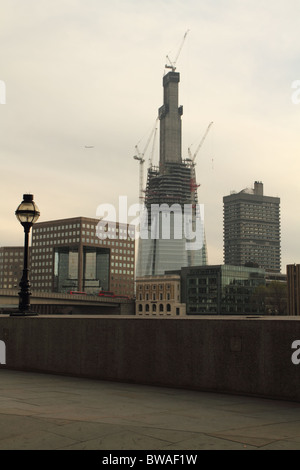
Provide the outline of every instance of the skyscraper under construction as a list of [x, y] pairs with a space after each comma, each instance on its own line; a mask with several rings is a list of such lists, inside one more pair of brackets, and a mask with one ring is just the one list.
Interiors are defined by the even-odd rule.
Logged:
[[143, 221], [140, 234], [137, 271], [137, 276], [162, 274], [167, 270], [174, 270], [188, 266], [203, 265], [207, 264], [204, 230], [204, 221], [203, 206], [198, 204], [197, 188], [194, 162], [190, 159], [182, 160], [182, 121], [183, 107], [178, 105], [178, 97], [180, 74], [173, 69], [163, 77], [163, 105], [159, 108], [160, 134], [159, 167], [149, 166], [147, 177], [147, 184], [145, 192]]

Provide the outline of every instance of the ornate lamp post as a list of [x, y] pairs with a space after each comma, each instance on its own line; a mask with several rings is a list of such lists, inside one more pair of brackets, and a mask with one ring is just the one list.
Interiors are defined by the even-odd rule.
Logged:
[[30, 299], [31, 291], [30, 293], [29, 270], [28, 266], [29, 256], [29, 233], [32, 226], [37, 220], [40, 215], [39, 209], [33, 200], [33, 195], [29, 194], [23, 194], [23, 200], [15, 212], [17, 218], [23, 227], [25, 236], [24, 247], [24, 265], [23, 274], [19, 285], [21, 289], [19, 293], [19, 311], [10, 315], [36, 315], [36, 313], [30, 311]]

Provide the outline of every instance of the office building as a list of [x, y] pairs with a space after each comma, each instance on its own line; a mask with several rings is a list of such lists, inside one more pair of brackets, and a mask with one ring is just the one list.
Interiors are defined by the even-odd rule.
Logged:
[[287, 297], [288, 311], [288, 315], [296, 316], [300, 315], [300, 264], [292, 264], [287, 266]]
[[224, 264], [240, 266], [257, 266], [264, 269], [270, 273], [274, 272], [280, 273], [281, 263], [280, 228], [280, 199], [277, 197], [271, 197], [263, 195], [263, 183], [255, 181], [253, 189], [245, 189], [237, 193], [232, 192], [231, 194], [223, 198], [224, 246]]
[[136, 279], [136, 315], [157, 316], [182, 316], [186, 314], [185, 304], [181, 303], [181, 284], [180, 275], [174, 274], [167, 275], [147, 276]]
[[255, 295], [257, 287], [265, 284], [265, 273], [264, 269], [224, 265], [213, 265], [209, 266], [187, 267], [181, 269], [181, 302], [186, 303], [186, 315], [199, 315], [203, 314], [214, 315], [240, 315], [252, 313], [258, 314], [264, 312], [264, 308], [257, 303]]
[[198, 203], [197, 188], [194, 163], [190, 160], [183, 160], [181, 145], [182, 124], [181, 120], [183, 112], [182, 106], [178, 106], [178, 99], [180, 74], [172, 70], [163, 77], [163, 104], [159, 110], [160, 130], [160, 148], [159, 167], [149, 166], [144, 200], [145, 206], [145, 215], [142, 235], [139, 241], [137, 276], [154, 275], [161, 275], [166, 270], [179, 269], [183, 266], [201, 265], [206, 263], [206, 249], [204, 231], [204, 216], [203, 211]]
[[133, 226], [123, 224], [107, 224], [107, 238], [99, 237], [97, 231], [98, 219], [77, 217], [75, 218], [65, 219], [36, 223], [32, 229], [32, 250], [31, 277], [32, 289], [47, 292], [62, 292], [67, 293], [72, 291], [83, 292], [90, 294], [97, 294], [100, 290], [109, 291], [119, 295], [134, 296], [135, 239]]
[[[12, 247], [0, 247], [0, 288], [14, 289], [19, 288], [19, 284], [23, 273], [24, 255], [24, 247], [10, 246]], [[31, 249], [29, 249], [29, 256], [30, 258]]]

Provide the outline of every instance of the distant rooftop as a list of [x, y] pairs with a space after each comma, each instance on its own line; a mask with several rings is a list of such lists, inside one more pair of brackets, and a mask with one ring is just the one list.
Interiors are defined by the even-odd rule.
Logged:
[[261, 182], [255, 181], [254, 184], [254, 188], [246, 188], [242, 190], [238, 193], [235, 191], [231, 191], [230, 194], [239, 194], [243, 193], [248, 194], [258, 195], [262, 196], [263, 194], [263, 183]]

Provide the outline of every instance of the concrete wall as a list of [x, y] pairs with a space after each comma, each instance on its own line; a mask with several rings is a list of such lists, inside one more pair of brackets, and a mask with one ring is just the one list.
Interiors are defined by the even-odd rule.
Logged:
[[82, 316], [44, 316], [21, 318], [2, 315], [0, 319], [0, 340], [4, 341], [6, 346], [6, 365], [1, 365], [0, 368], [45, 372], [116, 381], [240, 394], [300, 401], [300, 365], [294, 365], [291, 359], [293, 353], [292, 344], [295, 340], [300, 340], [300, 318], [292, 317], [268, 317], [254, 318], [240, 317], [158, 318]]
[[[31, 310], [39, 314], [44, 315], [54, 315], [58, 314], [63, 315], [122, 315], [128, 316], [129, 315], [135, 315], [135, 302], [134, 301], [121, 303], [110, 306], [105, 304], [101, 305], [80, 305], [52, 304], [40, 303], [42, 304], [34, 303], [31, 304]], [[6, 309], [2, 309], [3, 313], [4, 313]]]

